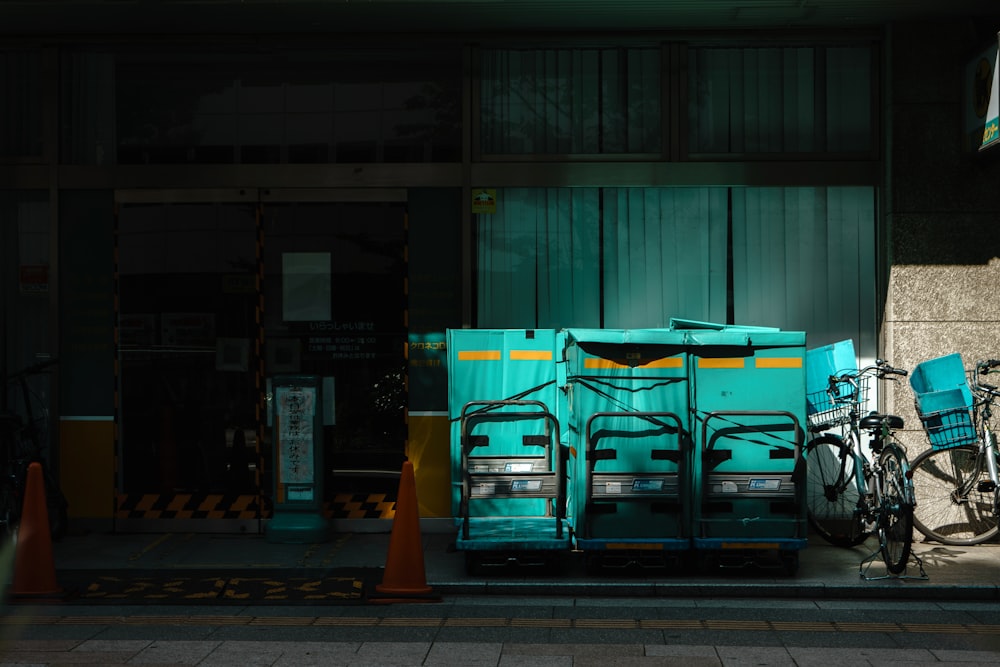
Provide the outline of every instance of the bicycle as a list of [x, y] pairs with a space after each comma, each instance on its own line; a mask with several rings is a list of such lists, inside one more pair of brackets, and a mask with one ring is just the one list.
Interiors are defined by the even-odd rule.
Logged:
[[[919, 509], [914, 518], [915, 528], [928, 539], [944, 544], [962, 546], [979, 544], [992, 539], [1000, 532], [998, 524], [1000, 484], [996, 436], [991, 425], [993, 402], [1000, 394], [997, 387], [982, 381], [983, 376], [1000, 367], [1000, 359], [977, 361], [973, 370], [966, 374], [958, 354], [940, 358], [941, 362], [952, 359], [952, 375], [961, 371], [961, 382], [953, 389], [940, 390], [932, 394], [917, 393], [917, 410], [931, 445], [914, 459], [913, 468]], [[928, 403], [929, 398], [952, 399], [952, 406], [933, 405]], [[971, 380], [971, 389], [966, 382], [966, 376]], [[943, 407], [939, 411], [928, 407]]]
[[22, 412], [11, 410], [6, 407], [6, 397], [0, 415], [0, 539], [15, 539], [21, 517], [27, 488], [27, 476], [29, 465], [36, 462], [41, 464], [51, 538], [58, 539], [66, 534], [68, 523], [68, 502], [55, 478], [51, 473], [43, 443], [43, 429], [47, 421], [47, 410], [40, 416], [36, 416], [34, 404], [39, 399], [31, 390], [28, 379], [46, 371], [57, 360], [45, 360], [6, 377], [4, 396], [9, 385], [15, 387], [15, 393], [19, 394]]
[[[894, 415], [871, 413], [862, 417], [862, 408], [866, 400], [868, 380], [872, 377], [883, 380], [892, 375], [906, 376], [908, 371], [894, 368], [883, 360], [877, 360], [874, 365], [830, 376], [827, 391], [829, 409], [810, 416], [810, 431], [816, 434], [807, 445], [805, 454], [807, 507], [810, 524], [819, 535], [835, 546], [852, 547], [860, 544], [873, 534], [878, 537], [879, 547], [862, 565], [880, 554], [888, 572], [896, 576], [904, 572], [911, 555], [914, 499], [913, 485], [909, 477], [909, 464], [905, 451], [895, 438], [894, 432], [903, 427], [903, 419]], [[868, 437], [869, 457], [862, 450], [863, 431]], [[826, 432], [836, 426], [841, 426], [841, 434]]]

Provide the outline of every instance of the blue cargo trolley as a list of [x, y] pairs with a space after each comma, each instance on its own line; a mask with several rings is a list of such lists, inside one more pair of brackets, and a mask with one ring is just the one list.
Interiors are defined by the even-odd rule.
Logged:
[[[583, 508], [574, 519], [576, 548], [585, 553], [588, 572], [596, 572], [607, 568], [652, 567], [660, 568], [680, 564], [690, 549], [687, 472], [688, 438], [679, 416], [668, 412], [604, 412], [591, 415], [587, 423], [585, 435], [586, 446]], [[626, 447], [610, 447], [603, 445], [604, 433], [615, 433]], [[620, 460], [626, 464], [611, 470], [603, 470], [601, 464]], [[608, 429], [599, 427], [603, 424], [616, 424]]]
[[[540, 401], [501, 400], [497, 401], [473, 401], [463, 406], [461, 418], [461, 460], [462, 480], [459, 516], [461, 523], [455, 548], [466, 553], [466, 567], [472, 574], [484, 568], [513, 564], [555, 566], [560, 555], [570, 549], [569, 529], [565, 524], [566, 490], [566, 471], [560, 443], [559, 425], [553, 414]], [[477, 432], [484, 425], [513, 422], [543, 422], [542, 434], [522, 434], [520, 445], [522, 451], [499, 455], [487, 453], [490, 449], [490, 435]], [[476, 504], [487, 507], [484, 513]]]
[[[556, 482], [565, 498], [565, 473], [559, 433], [561, 394], [556, 383], [556, 331], [550, 330], [453, 329], [448, 331], [449, 416], [451, 423], [452, 510], [458, 535], [455, 548], [466, 552], [466, 561], [470, 571], [511, 564], [536, 565], [552, 563], [557, 552], [571, 550], [570, 536], [564, 525], [565, 501], [559, 502], [560, 490], [550, 483]], [[543, 462], [548, 460], [555, 467], [550, 470]]]
[[569, 329], [564, 332], [568, 410], [567, 440], [570, 446], [570, 517], [576, 549], [584, 553], [588, 571], [595, 572], [612, 568], [662, 568], [679, 565], [690, 550], [688, 462], [690, 437], [687, 430], [688, 388], [682, 335], [663, 329], [611, 330]]
[[804, 445], [805, 402], [804, 333], [760, 327], [740, 327], [674, 320], [672, 327], [687, 332], [691, 359], [693, 432], [696, 438], [693, 465], [693, 546], [701, 566], [743, 567], [749, 565], [780, 568], [791, 574], [797, 571], [800, 551], [808, 545], [802, 450]]

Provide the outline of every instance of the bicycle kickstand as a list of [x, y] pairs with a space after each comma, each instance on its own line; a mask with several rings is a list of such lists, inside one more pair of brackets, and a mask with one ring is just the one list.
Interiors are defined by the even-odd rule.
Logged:
[[924, 569], [922, 559], [917, 555], [911, 551], [909, 558], [909, 563], [914, 565], [919, 569], [919, 574], [910, 575], [906, 573], [909, 567], [900, 574], [892, 574], [887, 571], [885, 574], [876, 576], [869, 576], [868, 572], [876, 558], [880, 557], [881, 553], [881, 546], [871, 554], [862, 560], [859, 566], [859, 575], [866, 581], [873, 581], [890, 579], [909, 580], [918, 580], [925, 581], [929, 578]]

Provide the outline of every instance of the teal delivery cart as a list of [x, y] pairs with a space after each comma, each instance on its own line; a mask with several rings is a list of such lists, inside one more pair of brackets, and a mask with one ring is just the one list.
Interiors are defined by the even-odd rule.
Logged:
[[508, 565], [552, 565], [571, 548], [571, 535], [565, 519], [567, 474], [559, 420], [560, 392], [556, 382], [556, 332], [549, 330], [448, 330], [449, 382], [453, 508], [457, 528], [456, 549], [465, 552], [469, 571]]
[[621, 330], [566, 329], [564, 349], [568, 410], [567, 427], [571, 472], [570, 515], [577, 550], [584, 552], [588, 570], [629, 567], [665, 567], [678, 564], [691, 548], [688, 474], [690, 442], [686, 425], [689, 393], [683, 335], [665, 329]]
[[805, 334], [769, 328], [730, 326], [675, 320], [670, 328], [686, 333], [690, 359], [692, 432], [695, 439], [692, 472], [693, 501], [692, 542], [700, 563], [707, 565], [780, 567], [791, 574], [797, 570], [800, 551], [808, 545], [802, 452], [806, 414], [805, 383]]

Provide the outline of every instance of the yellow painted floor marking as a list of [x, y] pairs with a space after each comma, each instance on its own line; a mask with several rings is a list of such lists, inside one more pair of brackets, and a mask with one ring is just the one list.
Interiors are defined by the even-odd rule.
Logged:
[[581, 628], [634, 628], [638, 627], [638, 621], [633, 619], [575, 619], [574, 623], [574, 627]]
[[510, 619], [504, 618], [450, 618], [445, 620], [445, 626], [450, 627], [505, 627], [509, 625]]
[[703, 629], [703, 622], [699, 620], [676, 620], [654, 619], [644, 619], [640, 621], [640, 627], [647, 629]]
[[145, 545], [139, 552], [130, 555], [129, 560], [137, 560], [147, 553], [153, 550], [173, 537], [173, 535], [169, 533], [162, 535], [147, 545]]
[[534, 619], [530, 618], [523, 619], [519, 618], [515, 618], [511, 620], [511, 627], [537, 627], [560, 628], [567, 628], [572, 627], [572, 619], [544, 619], [538, 618]]
[[846, 622], [836, 622], [838, 630], [848, 632], [899, 632], [903, 630], [900, 625], [893, 623], [868, 623]]
[[361, 627], [368, 627], [378, 625], [380, 619], [373, 617], [321, 617], [316, 619], [314, 625], [323, 626], [338, 626]]
[[141, 616], [130, 616], [122, 617], [121, 623], [131, 625], [173, 625], [186, 624], [188, 621], [187, 617], [181, 616]]
[[949, 624], [902, 624], [903, 629], [908, 632], [921, 633], [965, 634], [970, 632], [964, 626]]
[[787, 622], [773, 621], [769, 623], [775, 631], [789, 631], [832, 632], [837, 630], [832, 623], [826, 622]]
[[378, 625], [388, 627], [438, 627], [442, 624], [443, 620], [439, 618], [386, 618]]
[[315, 617], [271, 617], [267, 618], [257, 617], [251, 621], [250, 625], [267, 625], [290, 626], [306, 626], [311, 625], [315, 622]]
[[1000, 635], [1000, 625], [975, 625], [971, 626], [966, 626], [971, 632], [995, 635]]
[[769, 624], [765, 621], [743, 621], [735, 620], [731, 621], [723, 620], [705, 620], [705, 628], [715, 630], [721, 629], [728, 630], [736, 630], [765, 631], [770, 629]]
[[92, 617], [77, 617], [65, 618], [55, 617], [36, 617], [31, 620], [32, 624], [73, 624], [96, 625], [116, 625], [121, 624], [123, 618], [108, 616], [94, 616]]
[[191, 624], [208, 626], [223, 625], [231, 626], [236, 625], [248, 625], [253, 619], [253, 617], [247, 616], [200, 616], [196, 617], [190, 617], [189, 621]]

